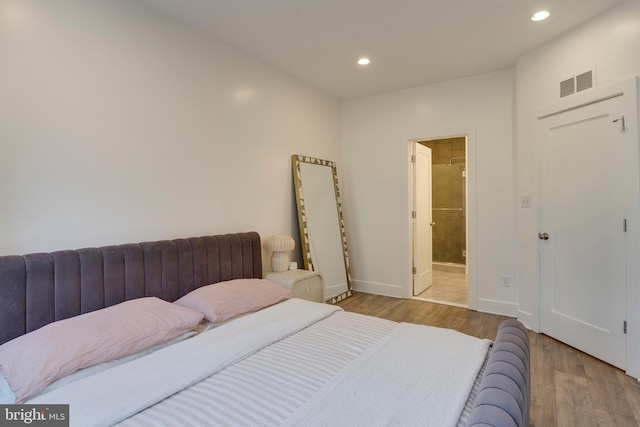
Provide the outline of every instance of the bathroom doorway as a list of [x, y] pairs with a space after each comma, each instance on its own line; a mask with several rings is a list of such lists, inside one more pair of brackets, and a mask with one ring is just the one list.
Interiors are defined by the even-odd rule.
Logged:
[[468, 307], [469, 299], [467, 253], [468, 248], [467, 201], [467, 141], [465, 136], [416, 142], [430, 148], [432, 153], [431, 178], [432, 187], [431, 222], [433, 273], [432, 285], [413, 298], [462, 307]]

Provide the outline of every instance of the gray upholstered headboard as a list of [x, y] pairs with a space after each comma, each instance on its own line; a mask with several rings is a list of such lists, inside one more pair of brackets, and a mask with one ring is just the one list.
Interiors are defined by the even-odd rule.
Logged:
[[0, 344], [52, 322], [113, 305], [128, 300], [148, 296], [155, 296], [172, 302], [194, 289], [207, 284], [239, 278], [262, 278], [262, 264], [260, 237], [256, 232], [241, 233], [100, 247], [16, 256], [0, 256]]

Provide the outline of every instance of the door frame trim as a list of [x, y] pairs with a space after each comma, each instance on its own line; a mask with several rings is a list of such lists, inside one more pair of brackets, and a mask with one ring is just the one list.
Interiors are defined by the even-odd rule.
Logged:
[[412, 199], [410, 195], [413, 188], [411, 165], [412, 144], [416, 142], [460, 137], [466, 137], [467, 173], [467, 260], [469, 294], [468, 295], [468, 310], [478, 310], [477, 259], [477, 184], [476, 133], [475, 127], [455, 127], [429, 131], [420, 137], [406, 137], [403, 158], [403, 162], [406, 166], [406, 185], [404, 191], [405, 210], [404, 265], [402, 273], [402, 297], [406, 299], [412, 298], [413, 287], [412, 270], [413, 265], [412, 250], [413, 241], [411, 217], [412, 205]]
[[[640, 378], [640, 220], [634, 227], [632, 218], [640, 218], [640, 160], [638, 110], [640, 81], [637, 76], [620, 82], [574, 95], [547, 106], [532, 110], [530, 116], [530, 127], [532, 146], [531, 154], [532, 188], [532, 199], [540, 201], [540, 178], [539, 139], [537, 133], [537, 124], [540, 119], [569, 110], [600, 101], [622, 94], [624, 98], [625, 124], [627, 129], [625, 137], [629, 139], [635, 152], [633, 156], [620, 160], [627, 161], [626, 165], [635, 176], [630, 180], [629, 201], [627, 216], [631, 222], [627, 230], [627, 318], [626, 373], [635, 378]], [[534, 294], [538, 296], [537, 305], [532, 313], [518, 312], [518, 318], [523, 320], [536, 331], [540, 332], [541, 301], [540, 270], [541, 254], [538, 248], [538, 260], [531, 283], [536, 287]], [[541, 212], [539, 206], [531, 212], [535, 217], [536, 228], [540, 231]], [[532, 236], [538, 246], [537, 238]]]

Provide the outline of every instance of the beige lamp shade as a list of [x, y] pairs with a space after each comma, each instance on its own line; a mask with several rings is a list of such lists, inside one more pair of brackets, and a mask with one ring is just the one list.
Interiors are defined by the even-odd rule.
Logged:
[[278, 272], [287, 271], [289, 264], [289, 252], [295, 248], [295, 240], [290, 236], [282, 234], [278, 234], [270, 236], [265, 240], [264, 247], [268, 250], [272, 252], [272, 257], [271, 262], [273, 271]]

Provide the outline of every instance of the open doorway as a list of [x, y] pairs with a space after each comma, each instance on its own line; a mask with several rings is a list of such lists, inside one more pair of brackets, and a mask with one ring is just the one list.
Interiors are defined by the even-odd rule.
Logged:
[[[429, 208], [430, 228], [428, 233], [414, 233], [414, 247], [431, 245], [432, 276], [431, 285], [426, 289], [414, 293], [414, 298], [417, 299], [463, 307], [469, 307], [469, 288], [467, 254], [468, 230], [467, 211], [468, 202], [467, 169], [467, 145], [465, 136], [414, 142], [431, 150], [430, 199]], [[414, 173], [414, 190], [423, 187], [419, 173]], [[414, 251], [414, 266], [421, 263], [415, 258], [425, 251]], [[422, 195], [419, 190], [415, 195], [415, 206]], [[431, 242], [425, 242], [429, 238]]]

